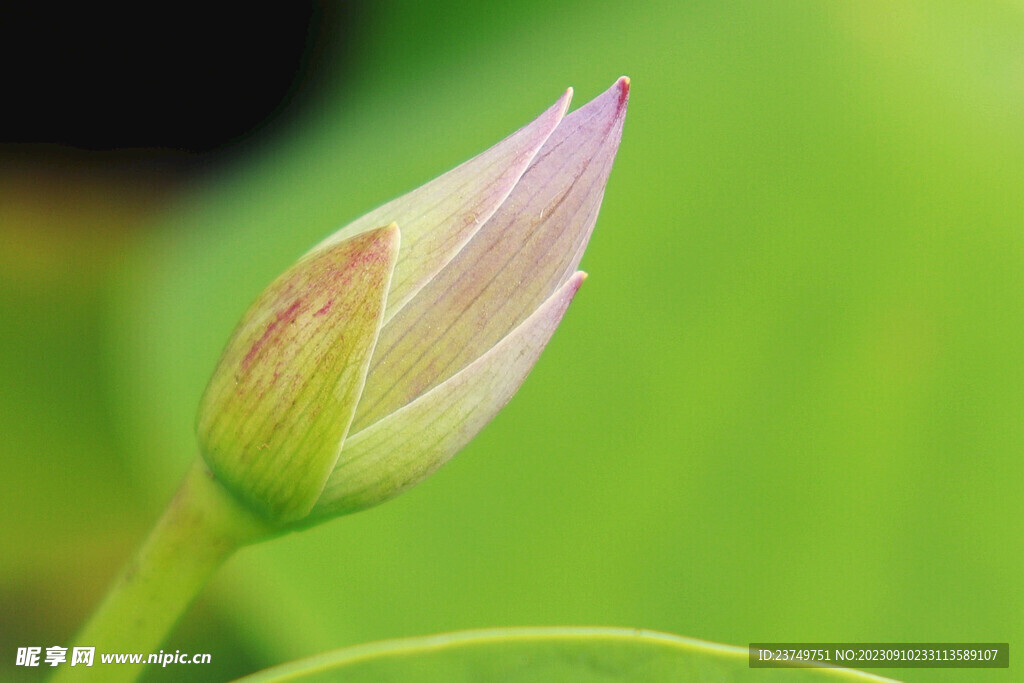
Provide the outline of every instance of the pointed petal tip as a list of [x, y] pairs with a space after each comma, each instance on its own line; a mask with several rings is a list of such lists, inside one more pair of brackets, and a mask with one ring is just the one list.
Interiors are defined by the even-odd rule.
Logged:
[[628, 101], [631, 81], [628, 76], [621, 76], [612, 87], [612, 91], [618, 90], [619, 106], [619, 110], [624, 110]]
[[545, 127], [549, 135], [561, 122], [567, 113], [573, 96], [573, 88], [569, 87], [535, 122], [530, 125], [535, 125], [546, 120], [547, 124]]
[[391, 222], [390, 224], [368, 231], [368, 239], [373, 242], [381, 244], [389, 251], [397, 253], [400, 246], [401, 238], [401, 233], [399, 228], [397, 222]]
[[540, 116], [531, 125], [537, 126], [540, 123], [549, 135], [561, 121], [568, 111], [573, 95], [573, 89], [570, 87]]
[[607, 120], [620, 121], [624, 120], [630, 92], [630, 77], [622, 76], [615, 81], [612, 86], [568, 115], [566, 119], [581, 122], [595, 115]]
[[[574, 299], [580, 288], [589, 275], [583, 271], [576, 271], [561, 285], [556, 290], [552, 295], [552, 298], [557, 298], [563, 301], [566, 306]], [[563, 308], [562, 313], [565, 313]]]
[[574, 89], [572, 87], [568, 87], [556, 103], [562, 105], [561, 110], [562, 115], [564, 116], [571, 102], [574, 93]]

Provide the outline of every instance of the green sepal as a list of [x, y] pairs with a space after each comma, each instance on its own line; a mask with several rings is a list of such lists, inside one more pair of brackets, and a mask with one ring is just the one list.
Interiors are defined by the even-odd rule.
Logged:
[[272, 283], [248, 310], [228, 343], [202, 399], [197, 420], [197, 431], [201, 454], [222, 484], [262, 515], [281, 524], [303, 518], [316, 502], [337, 460], [363, 389], [370, 360], [377, 339], [401, 237], [396, 224], [358, 234], [348, 240], [311, 251]]

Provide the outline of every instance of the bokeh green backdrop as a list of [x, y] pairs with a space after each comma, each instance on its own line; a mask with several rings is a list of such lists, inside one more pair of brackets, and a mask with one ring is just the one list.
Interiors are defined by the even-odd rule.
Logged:
[[[348, 220], [452, 167], [523, 125], [573, 84], [578, 107], [626, 73], [634, 82], [622, 146], [583, 266], [591, 275], [534, 372], [508, 408], [457, 458], [424, 484], [384, 506], [240, 552], [217, 576], [164, 649], [212, 652], [217, 666], [187, 674], [218, 679], [355, 642], [486, 626], [568, 624], [637, 626], [736, 644], [758, 641], [1021, 641], [1024, 394], [1024, 232], [1024, 9], [1019, 2], [591, 2], [377, 3], [362, 19], [346, 80], [326, 89], [300, 120], [249, 145], [233, 162], [163, 194], [98, 172], [71, 187], [39, 189], [36, 176], [4, 171], [0, 271], [0, 489], [3, 673], [35, 680], [40, 672], [11, 670], [18, 645], [65, 645], [168, 499], [194, 454], [193, 411], [223, 343], [250, 300], [293, 259]], [[1010, 671], [889, 670], [908, 681], [1013, 680]]]

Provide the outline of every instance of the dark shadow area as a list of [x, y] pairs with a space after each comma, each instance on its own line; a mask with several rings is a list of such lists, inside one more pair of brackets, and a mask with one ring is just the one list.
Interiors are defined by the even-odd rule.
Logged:
[[0, 50], [4, 103], [0, 110], [0, 159], [89, 165], [89, 158], [102, 164], [155, 165], [185, 170], [214, 161], [239, 143], [291, 122], [327, 83], [338, 88], [352, 55], [352, 39], [360, 26], [363, 3], [323, 1], [245, 7], [244, 12], [216, 13], [213, 5], [164, 4], [111, 8], [90, 4], [55, 7], [36, 3], [6, 3], [0, 7]]

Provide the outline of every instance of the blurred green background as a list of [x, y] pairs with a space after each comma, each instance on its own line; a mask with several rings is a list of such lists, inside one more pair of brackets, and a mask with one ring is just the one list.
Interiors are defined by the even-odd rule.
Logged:
[[[13, 668], [16, 647], [66, 645], [169, 498], [195, 453], [193, 422], [197, 402], [227, 336], [256, 293], [304, 251], [347, 221], [458, 164], [532, 119], [572, 84], [578, 107], [626, 73], [634, 84], [622, 145], [583, 267], [592, 275], [520, 394], [468, 448], [427, 482], [383, 506], [239, 552], [215, 578], [163, 649], [212, 652], [215, 665], [186, 675], [215, 681], [325, 650], [370, 640], [488, 626], [570, 624], [637, 626], [739, 645], [758, 641], [1022, 641], [1024, 349], [1024, 6], [1019, 2], [639, 2], [574, 0], [557, 3], [365, 2], [317, 39], [342, 44], [321, 57], [318, 85], [288, 117], [182, 173], [86, 153], [57, 157], [7, 150], [0, 160], [0, 596], [3, 675], [36, 680], [43, 671]], [[905, 670], [884, 672], [909, 681], [1013, 680], [1010, 671]], [[152, 681], [183, 676], [180, 670], [150, 673]]]

